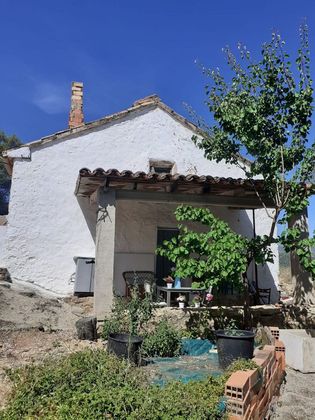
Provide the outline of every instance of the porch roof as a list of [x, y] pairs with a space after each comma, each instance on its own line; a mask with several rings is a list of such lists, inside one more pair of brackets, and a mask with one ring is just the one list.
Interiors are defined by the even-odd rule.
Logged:
[[257, 195], [257, 191], [268, 206], [272, 207], [272, 201], [265, 196], [264, 189], [264, 180], [259, 180], [251, 181], [247, 179], [240, 179], [206, 176], [201, 176], [193, 174], [184, 175], [178, 174], [165, 174], [138, 172], [133, 172], [129, 170], [120, 171], [116, 169], [112, 169], [106, 170], [99, 168], [93, 171], [85, 168], [80, 170], [75, 191], [75, 195], [79, 197], [89, 197], [100, 187], [110, 190], [116, 190], [117, 199], [132, 199], [158, 201], [181, 202], [201, 202], [247, 208], [262, 208], [261, 202]]

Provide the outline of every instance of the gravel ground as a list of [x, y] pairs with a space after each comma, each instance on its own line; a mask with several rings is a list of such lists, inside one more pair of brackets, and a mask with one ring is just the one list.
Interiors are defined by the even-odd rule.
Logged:
[[315, 373], [309, 374], [304, 374], [289, 368], [285, 370], [287, 374], [286, 381], [283, 385], [281, 390], [281, 394], [277, 402], [273, 408], [274, 412], [270, 419], [295, 420], [315, 420]]

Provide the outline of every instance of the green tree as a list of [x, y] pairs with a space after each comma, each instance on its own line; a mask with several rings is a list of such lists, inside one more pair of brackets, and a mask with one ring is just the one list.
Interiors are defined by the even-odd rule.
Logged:
[[[244, 325], [250, 327], [249, 298], [247, 272], [249, 264], [254, 260], [260, 264], [273, 260], [273, 255], [269, 246], [269, 242], [264, 238], [248, 239], [234, 232], [227, 223], [217, 218], [206, 208], [180, 205], [175, 212], [176, 219], [180, 222], [189, 222], [195, 226], [191, 229], [184, 224], [179, 224], [179, 235], [168, 241], [164, 241], [161, 247], [157, 248], [157, 253], [167, 258], [176, 264], [175, 275], [184, 278], [189, 277], [198, 283], [198, 287], [204, 287], [208, 288], [225, 284], [233, 284], [235, 288], [244, 292]], [[199, 229], [201, 224], [204, 229]]]
[[[315, 277], [315, 263], [309, 248], [315, 244], [315, 238], [305, 238], [298, 227], [291, 228], [285, 227], [281, 235], [275, 235], [277, 222], [285, 226], [294, 217], [307, 207], [310, 195], [315, 192], [311, 181], [315, 165], [315, 143], [309, 140], [309, 136], [313, 106], [313, 91], [310, 70], [310, 54], [308, 40], [308, 28], [305, 23], [299, 29], [300, 43], [294, 67], [284, 49], [285, 44], [278, 33], [273, 33], [270, 42], [263, 44], [260, 59], [255, 61], [245, 45], [238, 44], [238, 59], [228, 47], [224, 49], [231, 75], [230, 79], [222, 75], [218, 69], [214, 70], [203, 69], [204, 73], [210, 80], [206, 87], [207, 105], [216, 122], [212, 125], [200, 122], [201, 136], [194, 136], [193, 141], [202, 150], [208, 159], [235, 164], [243, 170], [246, 178], [253, 180], [258, 177], [263, 178], [268, 198], [273, 200], [274, 208], [268, 208], [258, 190], [257, 194], [271, 221], [269, 234], [265, 237], [258, 237], [253, 249], [262, 243], [270, 249], [271, 243], [280, 242], [285, 246], [286, 251], [294, 250], [299, 257], [301, 265]], [[307, 279], [308, 284], [298, 284], [299, 296], [295, 296], [297, 303], [314, 303], [314, 289]], [[246, 166], [239, 158], [240, 154], [245, 154], [253, 160], [251, 166]]]
[[14, 135], [9, 136], [4, 133], [0, 131], [0, 214], [5, 214], [7, 210], [7, 205], [8, 205], [10, 189], [11, 181], [4, 164], [4, 160], [2, 156], [3, 151], [7, 149], [13, 148], [21, 145], [20, 140]]

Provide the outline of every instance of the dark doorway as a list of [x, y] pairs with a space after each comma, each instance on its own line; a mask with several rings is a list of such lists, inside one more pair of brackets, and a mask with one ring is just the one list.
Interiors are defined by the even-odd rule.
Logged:
[[[163, 278], [171, 274], [171, 268], [176, 265], [165, 257], [158, 255], [156, 259], [156, 271], [157, 285], [164, 286], [165, 284]], [[162, 245], [164, 240], [169, 240], [174, 237], [177, 237], [180, 231], [176, 228], [158, 228], [157, 233], [157, 246]]]

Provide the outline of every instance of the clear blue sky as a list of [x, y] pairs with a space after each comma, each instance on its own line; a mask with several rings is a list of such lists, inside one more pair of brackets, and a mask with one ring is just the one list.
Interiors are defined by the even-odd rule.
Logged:
[[[205, 82], [195, 63], [196, 59], [210, 67], [224, 67], [224, 59], [220, 49], [226, 45], [234, 46], [240, 40], [253, 52], [259, 52], [261, 44], [270, 38], [271, 30], [278, 29], [286, 41], [288, 50], [293, 52], [297, 49], [299, 23], [306, 17], [310, 30], [311, 47], [314, 53], [315, 15], [315, 0], [219, 0], [157, 0], [89, 0], [0, 0], [0, 55], [1, 59], [0, 74], [1, 103], [0, 108], [0, 129], [9, 134], [15, 133], [23, 141], [34, 140], [67, 127], [70, 85], [73, 80], [84, 82], [84, 109], [86, 122], [130, 106], [134, 100], [155, 92], [170, 106], [180, 113], [185, 114], [183, 102], [189, 103], [201, 116], [207, 117], [207, 112], [203, 104], [204, 98], [203, 87]], [[315, 213], [315, 202], [309, 211]], [[311, 217], [313, 230], [315, 217]]]

